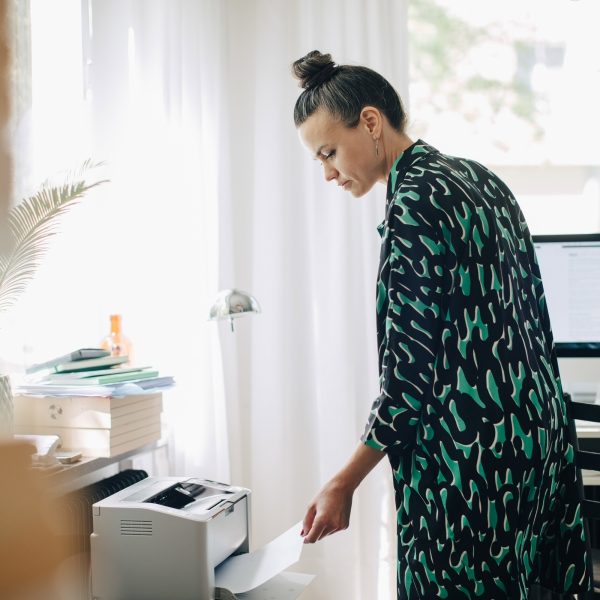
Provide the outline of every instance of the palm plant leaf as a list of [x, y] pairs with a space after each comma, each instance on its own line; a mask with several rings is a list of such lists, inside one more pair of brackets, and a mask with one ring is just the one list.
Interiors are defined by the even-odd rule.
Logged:
[[91, 189], [106, 181], [87, 183], [83, 176], [89, 168], [96, 166], [88, 160], [78, 170], [71, 173], [62, 184], [55, 185], [45, 182], [36, 194], [26, 199], [8, 212], [8, 231], [11, 238], [8, 251], [4, 254], [0, 254], [0, 312], [11, 306], [33, 276], [43, 255], [47, 249], [49, 238], [57, 232], [58, 217], [79, 201]]

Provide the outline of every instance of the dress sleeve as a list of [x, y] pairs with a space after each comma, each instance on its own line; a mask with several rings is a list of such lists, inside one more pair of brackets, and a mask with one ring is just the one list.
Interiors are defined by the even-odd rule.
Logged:
[[388, 213], [386, 249], [388, 253], [381, 270], [377, 294], [377, 312], [385, 311], [385, 315], [378, 314], [379, 327], [384, 327], [384, 334], [380, 337], [380, 394], [373, 404], [362, 440], [366, 444], [381, 451], [396, 452], [414, 446], [423, 403], [431, 393], [435, 360], [441, 343], [441, 328], [444, 295], [449, 291], [452, 245], [447, 243], [449, 239], [448, 230], [440, 211], [434, 207], [431, 188], [427, 193], [420, 193], [415, 189], [404, 190], [401, 186], [393, 199]]

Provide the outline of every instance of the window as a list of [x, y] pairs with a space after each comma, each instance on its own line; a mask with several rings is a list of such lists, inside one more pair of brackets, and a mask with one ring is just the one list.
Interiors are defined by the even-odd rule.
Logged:
[[600, 16], [600, 3], [589, 0], [572, 1], [512, 0], [499, 4], [467, 0], [411, 0], [409, 6], [410, 79], [409, 98], [412, 136], [424, 139], [444, 152], [474, 158], [498, 173], [515, 192], [533, 233], [592, 232], [600, 229], [600, 148], [596, 142], [600, 137], [600, 121], [597, 108], [600, 104], [600, 40], [596, 31]]

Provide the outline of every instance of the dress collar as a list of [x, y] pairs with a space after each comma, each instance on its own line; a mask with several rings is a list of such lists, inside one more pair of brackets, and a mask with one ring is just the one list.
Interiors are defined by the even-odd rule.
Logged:
[[439, 151], [433, 147], [429, 145], [419, 138], [417, 141], [402, 152], [394, 162], [388, 176], [386, 197], [388, 202], [390, 201], [398, 188], [401, 184], [409, 168], [428, 154]]

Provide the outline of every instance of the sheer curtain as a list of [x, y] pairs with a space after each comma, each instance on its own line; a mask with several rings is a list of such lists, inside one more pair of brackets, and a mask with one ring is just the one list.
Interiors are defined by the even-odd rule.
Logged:
[[[340, 468], [356, 445], [372, 401], [378, 392], [375, 331], [374, 286], [380, 241], [375, 228], [383, 217], [385, 189], [381, 186], [360, 200], [324, 184], [320, 166], [311, 160], [298, 141], [291, 113], [299, 89], [290, 74], [291, 62], [314, 48], [330, 52], [339, 63], [366, 64], [383, 73], [404, 93], [407, 85], [405, 2], [369, 1], [281, 1], [227, 2], [228, 64], [229, 159], [227, 163], [230, 192], [220, 201], [220, 287], [235, 284], [254, 293], [262, 304], [263, 314], [240, 322], [234, 338], [224, 326], [221, 333], [231, 436], [232, 479], [253, 489], [254, 542], [260, 545], [304, 516], [305, 507], [323, 483]], [[393, 583], [395, 564], [395, 535], [389, 466], [382, 463], [356, 494], [350, 529], [305, 549], [298, 569], [319, 575], [305, 596], [308, 600], [340, 598], [351, 600], [396, 598]]]
[[171, 471], [178, 474], [198, 473], [217, 480], [230, 479], [219, 344], [216, 326], [207, 321], [209, 307], [217, 293], [218, 207], [221, 191], [217, 176], [223, 127], [221, 57], [221, 5], [217, 2], [142, 0], [98, 0], [91, 2], [88, 86], [92, 97], [92, 131], [96, 155], [105, 157], [114, 170], [111, 197], [104, 200], [103, 211], [111, 213], [107, 231], [116, 243], [112, 250], [115, 262], [125, 263], [115, 282], [127, 313], [137, 350], [137, 362], [158, 362], [162, 371], [176, 375], [177, 387], [167, 395], [167, 411], [170, 436]]

